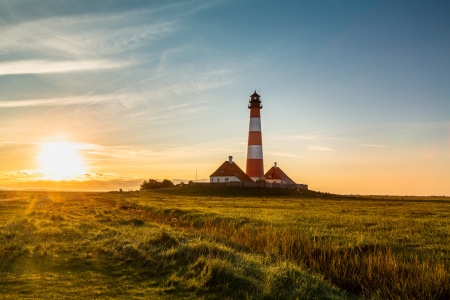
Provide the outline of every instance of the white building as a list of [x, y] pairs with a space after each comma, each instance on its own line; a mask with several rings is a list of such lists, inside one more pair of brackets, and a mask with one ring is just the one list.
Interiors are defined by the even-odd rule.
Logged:
[[288, 177], [278, 166], [277, 168], [277, 163], [275, 162], [273, 167], [264, 175], [266, 182], [276, 183], [285, 184], [296, 184], [293, 180]]
[[213, 183], [238, 182], [249, 181], [253, 182], [253, 180], [246, 174], [240, 168], [237, 164], [232, 161], [232, 156], [229, 156], [229, 160], [224, 162], [210, 177], [210, 182]]

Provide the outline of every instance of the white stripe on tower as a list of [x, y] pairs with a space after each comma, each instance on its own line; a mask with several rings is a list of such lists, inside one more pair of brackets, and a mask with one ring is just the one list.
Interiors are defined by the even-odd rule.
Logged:
[[248, 159], [263, 159], [263, 156], [262, 145], [248, 145]]
[[260, 96], [255, 92], [251, 97], [249, 106], [250, 112], [250, 118], [249, 131], [248, 144], [247, 161], [246, 172], [249, 177], [256, 181], [260, 179], [264, 180], [263, 156], [261, 126], [260, 111], [262, 107], [261, 105]]
[[250, 118], [250, 126], [249, 131], [257, 131], [261, 132], [261, 119], [259, 118]]

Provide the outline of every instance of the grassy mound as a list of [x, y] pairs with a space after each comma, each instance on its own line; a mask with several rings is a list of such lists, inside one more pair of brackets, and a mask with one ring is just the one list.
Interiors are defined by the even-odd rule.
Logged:
[[232, 187], [221, 187], [189, 186], [182, 186], [184, 187], [179, 187], [155, 190], [156, 193], [166, 194], [170, 195], [187, 196], [221, 197], [231, 198], [238, 197], [261, 197], [272, 198], [276, 197], [291, 198], [302, 198], [325, 197], [334, 197], [334, 195], [308, 190], [302, 190], [278, 188], [254, 188]]

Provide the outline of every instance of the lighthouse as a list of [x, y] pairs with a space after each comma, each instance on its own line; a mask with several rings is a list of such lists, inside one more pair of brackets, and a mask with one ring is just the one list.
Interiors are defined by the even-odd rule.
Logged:
[[260, 180], [264, 180], [263, 152], [262, 147], [261, 120], [260, 115], [260, 111], [262, 108], [260, 97], [255, 91], [251, 96], [248, 107], [250, 110], [250, 119], [248, 141], [247, 161], [246, 168], [246, 173], [251, 179], [255, 181]]

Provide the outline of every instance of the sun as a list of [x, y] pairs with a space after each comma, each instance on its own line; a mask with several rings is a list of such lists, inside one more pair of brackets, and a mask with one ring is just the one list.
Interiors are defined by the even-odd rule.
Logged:
[[78, 152], [79, 146], [78, 144], [65, 142], [59, 142], [57, 143], [47, 143], [41, 144], [41, 153], [39, 157], [42, 170], [46, 175], [47, 178], [53, 180], [62, 180], [73, 179], [77, 175], [85, 173], [85, 170], [82, 159]]

